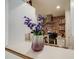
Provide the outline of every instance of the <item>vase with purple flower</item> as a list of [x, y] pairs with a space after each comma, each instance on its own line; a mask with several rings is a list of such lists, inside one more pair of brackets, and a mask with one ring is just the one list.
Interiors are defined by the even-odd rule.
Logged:
[[44, 34], [43, 30], [42, 29], [42, 25], [44, 18], [45, 17], [39, 16], [38, 19], [38, 23], [36, 24], [31, 22], [32, 20], [25, 16], [25, 18], [24, 16], [25, 20], [24, 24], [28, 26], [32, 31], [33, 36], [32, 41], [32, 45], [31, 46], [32, 50], [37, 52], [42, 50], [44, 46], [43, 34]]

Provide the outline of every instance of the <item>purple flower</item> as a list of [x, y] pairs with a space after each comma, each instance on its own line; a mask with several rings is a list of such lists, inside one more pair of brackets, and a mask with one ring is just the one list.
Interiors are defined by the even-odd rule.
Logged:
[[45, 19], [43, 16], [39, 15], [38, 18], [39, 22], [40, 21]]
[[37, 26], [36, 24], [31, 22], [32, 20], [29, 18], [25, 16], [24, 15], [25, 20], [24, 24], [26, 25], [31, 29], [35, 28], [33, 29], [37, 32], [38, 32], [42, 30], [42, 24], [41, 20], [44, 19], [42, 16], [38, 17], [39, 19]]
[[25, 15], [24, 18], [27, 18]]
[[40, 24], [37, 24], [35, 28], [36, 33], [37, 32], [41, 31], [42, 27]]
[[25, 20], [24, 24], [27, 25], [29, 24], [31, 20]]
[[29, 22], [28, 27], [30, 27], [30, 29], [34, 29], [32, 28], [37, 24], [30, 23]]
[[25, 25], [28, 25], [28, 22], [24, 22]]
[[27, 20], [32, 20], [28, 17], [24, 16], [24, 18]]

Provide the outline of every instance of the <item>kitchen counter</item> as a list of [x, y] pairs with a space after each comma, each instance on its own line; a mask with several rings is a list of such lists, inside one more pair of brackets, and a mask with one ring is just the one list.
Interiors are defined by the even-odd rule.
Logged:
[[5, 59], [22, 59], [22, 58], [13, 54], [9, 52], [5, 51]]
[[43, 50], [39, 52], [34, 52], [31, 48], [31, 42], [27, 41], [20, 41], [18, 42], [13, 42], [13, 43], [6, 46], [6, 48], [8, 48], [15, 51], [20, 53], [26, 56], [30, 57], [34, 59], [74, 59], [74, 51], [73, 50], [61, 48], [55, 47], [51, 46], [53, 47], [45, 45]]

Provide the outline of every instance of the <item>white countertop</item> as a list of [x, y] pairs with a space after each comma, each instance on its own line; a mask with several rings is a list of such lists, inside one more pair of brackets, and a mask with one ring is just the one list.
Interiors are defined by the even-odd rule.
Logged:
[[22, 54], [30, 57], [36, 59], [74, 59], [74, 51], [73, 50], [61, 48], [48, 46], [45, 45], [43, 50], [39, 52], [35, 52], [31, 50], [31, 42], [20, 41], [22, 42], [18, 41], [20, 42], [14, 42], [11, 44], [10, 44], [7, 46], [6, 47], [18, 52]]
[[22, 59], [22, 58], [13, 54], [9, 52], [5, 51], [5, 59]]

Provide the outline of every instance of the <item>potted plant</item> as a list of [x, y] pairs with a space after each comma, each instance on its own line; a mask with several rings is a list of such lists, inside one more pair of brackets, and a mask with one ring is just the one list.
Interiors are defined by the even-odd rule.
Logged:
[[28, 26], [32, 31], [33, 36], [32, 43], [31, 47], [33, 51], [41, 51], [43, 49], [44, 45], [43, 35], [44, 33], [42, 29], [42, 23], [43, 25], [44, 16], [43, 18], [40, 14], [37, 20], [39, 20], [37, 22], [39, 23], [36, 24], [31, 22], [33, 21], [29, 18], [25, 16], [24, 17], [25, 19], [24, 24]]

